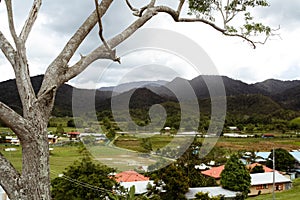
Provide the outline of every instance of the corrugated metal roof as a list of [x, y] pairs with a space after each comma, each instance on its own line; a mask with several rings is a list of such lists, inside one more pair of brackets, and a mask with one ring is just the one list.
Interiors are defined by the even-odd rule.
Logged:
[[[273, 183], [273, 172], [268, 172], [264, 173], [250, 174], [251, 178], [251, 184], [252, 186], [255, 185], [269, 184]], [[282, 175], [276, 171], [275, 174], [275, 183], [282, 183], [291, 182], [291, 180]]]
[[210, 198], [211, 197], [220, 195], [224, 195], [224, 197], [229, 198], [235, 197], [238, 192], [228, 190], [221, 187], [200, 187], [196, 188], [189, 188], [189, 192], [185, 194], [186, 198], [189, 199], [194, 199], [196, 194], [199, 192], [208, 193], [209, 193]]
[[134, 182], [120, 182], [120, 185], [129, 190], [134, 184], [135, 188], [135, 194], [142, 194], [147, 192], [147, 188], [148, 184], [154, 185], [153, 182], [155, 181], [138, 181]]
[[272, 152], [256, 152], [256, 154], [255, 152], [256, 156], [264, 159], [267, 159], [271, 153]]
[[296, 162], [300, 162], [300, 152], [288, 152], [298, 161]]

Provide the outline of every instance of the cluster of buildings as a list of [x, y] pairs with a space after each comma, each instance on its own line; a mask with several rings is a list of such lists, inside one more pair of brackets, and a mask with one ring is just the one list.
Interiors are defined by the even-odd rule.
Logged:
[[[262, 194], [265, 194], [287, 190], [292, 187], [292, 180], [297, 177], [299, 177], [296, 172], [300, 172], [300, 151], [293, 151], [289, 153], [296, 159], [295, 168], [292, 173], [283, 173], [272, 169], [267, 167], [263, 163], [268, 159], [271, 152], [256, 152], [257, 162], [245, 166], [250, 170], [257, 166], [262, 166], [264, 172], [260, 173], [251, 173], [251, 183], [250, 192], [247, 196], [254, 196]], [[126, 171], [115, 175], [116, 179], [123, 187], [128, 189], [134, 185], [136, 189], [136, 194], [142, 194], [147, 192], [147, 185], [149, 184], [153, 185], [153, 181], [149, 180], [149, 178], [142, 175], [134, 171]], [[214, 187], [205, 187], [189, 188], [189, 192], [185, 195], [187, 199], [194, 199], [196, 194], [200, 192], [204, 193], [208, 193], [210, 197], [217, 196], [222, 196], [226, 199], [235, 199], [235, 198], [239, 192], [232, 191], [222, 188], [222, 186], [216, 186]], [[205, 176], [214, 178], [219, 185], [220, 185], [221, 174], [225, 167], [225, 165], [214, 167], [208, 165], [202, 164], [194, 167], [200, 171], [198, 172]]]
[[[107, 141], [108, 139], [105, 134], [99, 133], [89, 133], [71, 132], [67, 132], [65, 136], [71, 140], [80, 140], [85, 138], [88, 136], [89, 136], [93, 137], [96, 141], [100, 142], [101, 141]], [[5, 138], [4, 142], [10, 144], [18, 146], [20, 145], [20, 143], [19, 139], [15, 136], [11, 136], [7, 135], [9, 136], [5, 136]], [[48, 133], [48, 138], [49, 144], [53, 144], [57, 143], [59, 138], [57, 135], [49, 134]]]
[[[249, 196], [255, 196], [255, 195], [271, 193], [273, 190], [273, 175], [275, 176], [274, 183], [275, 181], [275, 186], [274, 191], [281, 191], [285, 190], [290, 189], [292, 185], [292, 180], [291, 182], [290, 176], [286, 176], [263, 165], [258, 163], [255, 163], [245, 166], [250, 170], [254, 168], [255, 166], [260, 165], [263, 167], [264, 172], [262, 173], [258, 173], [250, 174], [251, 178], [251, 184]], [[201, 171], [202, 174], [208, 177], [211, 177], [215, 179], [218, 184], [220, 184], [221, 174], [225, 167], [225, 165], [222, 165], [217, 167], [213, 167], [207, 170]], [[232, 198], [233, 193], [228, 192], [228, 191], [222, 194], [220, 193], [225, 190], [224, 189], [220, 187], [210, 187], [214, 193], [209, 192], [213, 196], [223, 195], [226, 198]], [[194, 193], [195, 191], [202, 192], [203, 188], [193, 188]], [[207, 188], [204, 188], [206, 192]], [[216, 193], [219, 192], [219, 194]], [[235, 194], [236, 196], [236, 191]]]

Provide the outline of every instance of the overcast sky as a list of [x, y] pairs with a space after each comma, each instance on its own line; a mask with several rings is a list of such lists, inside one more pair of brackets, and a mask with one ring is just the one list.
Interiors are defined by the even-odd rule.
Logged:
[[[271, 7], [258, 10], [255, 14], [257, 20], [276, 28], [280, 25], [279, 37], [274, 37], [264, 45], [259, 45], [254, 49], [240, 38], [230, 38], [222, 35], [211, 28], [199, 23], [175, 23], [168, 15], [160, 14], [147, 23], [145, 27], [171, 30], [184, 35], [188, 39], [193, 41], [207, 53], [220, 74], [249, 83], [259, 82], [271, 78], [286, 80], [300, 79], [300, 58], [299, 54], [300, 40], [300, 0], [270, 0]], [[188, 79], [191, 79], [199, 74], [193, 70], [188, 61], [183, 59], [178, 55], [159, 49], [143, 49], [133, 51], [123, 52], [121, 56], [122, 64], [103, 62], [97, 62], [76, 79], [72, 80], [70, 84], [80, 87], [89, 87], [89, 88], [114, 85], [121, 82], [147, 80], [170, 80], [178, 76]], [[44, 2], [38, 19], [27, 43], [28, 57], [31, 75], [43, 74], [49, 64], [58, 54], [70, 37], [94, 8], [94, 0], [49, 0]], [[116, 35], [131, 23], [135, 18], [121, 0], [116, 0], [103, 20], [104, 31], [106, 39]], [[13, 1], [15, 9], [14, 11], [17, 30], [18, 32], [26, 17], [32, 1]], [[80, 48], [76, 54], [72, 62], [79, 58], [79, 53], [85, 54], [100, 44], [96, 28]], [[4, 56], [0, 53], [0, 81], [14, 78], [13, 71]], [[9, 38], [8, 28], [4, 2], [0, 3], [0, 30]], [[162, 3], [171, 2], [178, 2], [173, 0], [161, 0]], [[141, 39], [135, 42], [141, 43], [145, 42]], [[103, 65], [109, 70], [104, 71]], [[135, 4], [141, 1], [133, 0]], [[152, 40], [148, 36], [145, 40]]]

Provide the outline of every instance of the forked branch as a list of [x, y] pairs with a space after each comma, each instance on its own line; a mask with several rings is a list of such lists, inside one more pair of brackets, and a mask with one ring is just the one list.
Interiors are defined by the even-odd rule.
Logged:
[[107, 43], [103, 35], [103, 32], [102, 19], [101, 19], [103, 15], [101, 15], [98, 5], [98, 0], [94, 0], [96, 9], [97, 16], [98, 20], [99, 30], [98, 34], [99, 34], [100, 39], [108, 52], [110, 52], [111, 58], [114, 61], [116, 61], [120, 63], [120, 58], [117, 57], [115, 53], [115, 51], [113, 51]]
[[20, 37], [24, 42], [26, 41], [33, 26], [37, 18], [38, 13], [40, 9], [42, 2], [42, 0], [35, 0], [29, 14], [27, 19], [23, 27], [21, 32]]

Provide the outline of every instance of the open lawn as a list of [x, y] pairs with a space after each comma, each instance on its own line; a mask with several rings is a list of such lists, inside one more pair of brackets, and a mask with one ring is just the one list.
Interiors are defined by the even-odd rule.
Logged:
[[94, 159], [99, 161], [104, 164], [110, 167], [116, 168], [117, 171], [132, 170], [141, 166], [147, 166], [153, 164], [159, 159], [154, 156], [148, 154], [140, 153], [130, 150], [128, 150], [113, 146], [102, 146], [98, 145], [100, 146], [95, 146], [87, 147], [87, 148], [92, 155]]
[[[55, 178], [56, 176], [64, 171], [64, 169], [70, 165], [76, 160], [80, 159], [81, 155], [78, 150], [78, 147], [72, 146], [68, 146], [64, 147], [54, 147], [54, 149], [51, 153], [50, 158], [50, 162], [51, 178]], [[21, 171], [22, 163], [22, 158], [21, 147], [11, 146], [8, 147], [11, 148], [15, 148], [18, 150], [14, 151], [4, 151], [5, 147], [6, 146], [1, 146], [1, 152], [7, 159], [11, 161], [15, 168], [19, 171]]]
[[[300, 198], [300, 178], [293, 180], [293, 188], [289, 190], [275, 193], [276, 200], [299, 200]], [[272, 200], [273, 198], [272, 194], [268, 194], [266, 195], [262, 195], [255, 197], [250, 197], [247, 199], [252, 200]]]
[[[142, 138], [141, 137], [137, 137], [133, 135], [121, 135], [123, 136], [119, 136], [114, 142], [114, 146], [115, 145], [119, 147], [136, 151], [143, 152], [144, 150], [144, 149], [141, 145]], [[149, 138], [152, 144], [153, 151], [159, 148], [162, 148], [169, 144], [172, 141], [173, 137], [165, 135], [164, 135], [157, 134], [150, 137]]]

